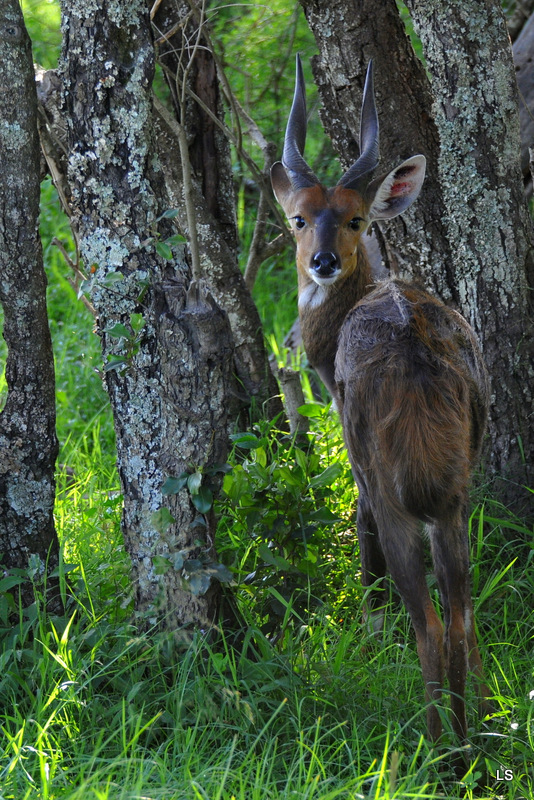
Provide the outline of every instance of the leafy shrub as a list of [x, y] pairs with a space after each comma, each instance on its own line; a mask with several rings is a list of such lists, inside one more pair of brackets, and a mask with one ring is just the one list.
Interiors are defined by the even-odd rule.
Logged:
[[316, 420], [322, 432], [295, 439], [283, 434], [267, 422], [259, 423], [250, 433], [234, 433], [233, 470], [224, 476], [223, 499], [219, 502], [218, 513], [220, 518], [217, 546], [220, 557], [233, 569], [241, 600], [251, 606], [260, 619], [265, 634], [279, 638], [288, 626], [305, 622], [310, 611], [328, 597], [345, 592], [345, 573], [350, 572], [354, 541], [350, 509], [353, 492], [353, 483], [337, 425], [329, 413], [329, 406], [311, 404], [301, 409]]

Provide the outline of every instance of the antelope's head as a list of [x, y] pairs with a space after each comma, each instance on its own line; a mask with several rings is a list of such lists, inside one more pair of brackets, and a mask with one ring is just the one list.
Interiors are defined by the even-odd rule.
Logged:
[[297, 265], [301, 282], [305, 284], [311, 280], [324, 287], [350, 275], [357, 268], [357, 250], [363, 233], [374, 220], [389, 219], [401, 213], [412, 204], [419, 194], [424, 179], [426, 159], [420, 154], [405, 161], [389, 174], [373, 178], [379, 159], [379, 126], [374, 97], [372, 63], [368, 65], [363, 97], [360, 127], [360, 156], [332, 189], [322, 185], [303, 157], [307, 127], [305, 89], [301, 61], [297, 54], [295, 91], [286, 131], [282, 160], [274, 164], [270, 173], [273, 190], [289, 221], [296, 239], [297, 249]]

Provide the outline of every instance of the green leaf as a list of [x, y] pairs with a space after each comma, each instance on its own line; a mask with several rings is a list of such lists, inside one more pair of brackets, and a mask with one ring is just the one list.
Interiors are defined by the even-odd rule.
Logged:
[[172, 209], [168, 209], [159, 216], [156, 221], [159, 221], [163, 219], [173, 219], [177, 217], [179, 213], [179, 210], [170, 208]]
[[315, 563], [316, 559], [301, 559], [297, 565], [297, 569], [304, 574], [310, 577], [315, 577], [318, 571]]
[[119, 271], [115, 271], [113, 272], [107, 273], [102, 282], [104, 286], [110, 287], [122, 281], [125, 277], [123, 273]]
[[104, 367], [104, 371], [107, 372], [121, 368], [128, 367], [128, 362], [124, 357], [120, 356], [109, 356], [108, 363]]
[[184, 564], [184, 560], [182, 551], [177, 551], [169, 556], [169, 560], [173, 568], [177, 571], [181, 570]]
[[259, 555], [266, 563], [276, 567], [276, 568], [281, 569], [290, 570], [291, 566], [289, 562], [281, 556], [275, 555], [265, 542], [259, 545], [258, 550]]
[[246, 434], [241, 433], [237, 434], [233, 434], [231, 438], [235, 445], [243, 449], [255, 449], [263, 446], [266, 440], [262, 439], [258, 439], [254, 434]]
[[168, 244], [159, 240], [156, 244], [156, 252], [162, 257], [167, 260], [172, 260], [173, 256], [172, 251]]
[[78, 291], [77, 295], [77, 299], [79, 299], [84, 295], [89, 293], [91, 288], [92, 282], [90, 279], [86, 279], [81, 282]]
[[341, 521], [340, 517], [336, 515], [327, 508], [323, 508], [310, 514], [306, 515], [306, 520], [315, 522], [321, 524], [334, 524]]
[[189, 475], [187, 482], [188, 489], [192, 495], [196, 495], [199, 491], [202, 483], [202, 473], [197, 471]]
[[277, 475], [284, 481], [287, 486], [302, 487], [304, 488], [302, 478], [298, 472], [298, 471], [287, 466], [282, 466], [276, 471]]
[[205, 514], [210, 510], [213, 504], [213, 494], [207, 487], [201, 486], [196, 494], [191, 494], [191, 499], [196, 509], [201, 513]]
[[170, 526], [175, 522], [175, 519], [166, 507], [162, 507], [151, 515], [151, 522], [155, 529], [161, 534], [165, 534]]
[[152, 558], [152, 562], [154, 570], [157, 575], [164, 575], [168, 572], [171, 567], [171, 563], [168, 558], [161, 556], [155, 556]]
[[203, 595], [208, 589], [210, 585], [211, 579], [210, 575], [205, 572], [199, 572], [192, 573], [188, 580], [188, 585], [191, 593], [197, 596]]
[[267, 455], [264, 447], [262, 446], [254, 449], [254, 454], [255, 460], [257, 464], [261, 465], [262, 467], [266, 467], [267, 463]]
[[139, 289], [139, 293], [137, 297], [137, 304], [141, 303], [144, 298], [150, 284], [150, 279], [146, 278], [136, 282]]
[[221, 582], [225, 583], [233, 581], [233, 574], [224, 564], [218, 563], [211, 568], [211, 573], [215, 578]]
[[7, 576], [0, 580], [0, 592], [8, 591], [14, 587], [22, 584], [26, 581], [21, 577], [11, 576]]
[[316, 403], [308, 403], [302, 405], [297, 409], [298, 413], [305, 417], [311, 418], [315, 418], [322, 417], [324, 413], [325, 408], [323, 405]]
[[340, 463], [333, 463], [320, 474], [310, 480], [309, 484], [311, 488], [317, 488], [331, 485], [334, 481], [342, 475], [344, 471], [344, 466]]
[[203, 569], [203, 564], [200, 559], [194, 558], [196, 559], [187, 559], [184, 564], [186, 572], [190, 575], [198, 571]]
[[299, 448], [295, 448], [295, 457], [298, 464], [302, 470], [305, 475], [308, 467], [308, 459], [305, 453]]
[[168, 245], [173, 246], [173, 245], [185, 243], [188, 240], [181, 234], [176, 234], [167, 238], [165, 241]]
[[184, 488], [187, 484], [190, 474], [184, 471], [179, 477], [168, 476], [161, 489], [163, 496], [166, 496], [176, 494]]
[[122, 338], [131, 339], [133, 334], [126, 328], [126, 326], [120, 323], [117, 323], [105, 329], [105, 332], [114, 338]]
[[142, 314], [138, 313], [132, 313], [130, 316], [130, 322], [132, 329], [136, 334], [140, 332], [145, 326], [146, 322]]
[[248, 476], [243, 469], [242, 465], [237, 464], [232, 472], [232, 473], [225, 475], [223, 482], [223, 492], [235, 503], [239, 503], [242, 499], [248, 495], [251, 489]]
[[233, 467], [230, 463], [217, 463], [210, 467], [204, 469], [204, 473], [210, 475], [219, 473], [223, 473], [225, 475], [233, 471]]

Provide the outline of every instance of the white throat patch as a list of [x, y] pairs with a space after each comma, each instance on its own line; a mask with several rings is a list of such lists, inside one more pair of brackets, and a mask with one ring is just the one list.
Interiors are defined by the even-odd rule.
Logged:
[[313, 282], [306, 285], [299, 295], [298, 300], [298, 305], [299, 309], [310, 308], [317, 308], [325, 301], [328, 293], [328, 284], [320, 284]]

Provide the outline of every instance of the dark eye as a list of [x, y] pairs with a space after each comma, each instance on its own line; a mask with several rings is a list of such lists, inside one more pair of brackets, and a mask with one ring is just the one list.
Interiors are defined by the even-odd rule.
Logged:
[[296, 216], [292, 219], [294, 219], [296, 228], [300, 230], [304, 227], [306, 223], [303, 217], [300, 216]]
[[359, 217], [354, 217], [349, 221], [349, 225], [352, 230], [359, 230], [361, 222], [363, 221], [363, 219]]

